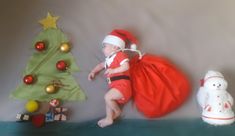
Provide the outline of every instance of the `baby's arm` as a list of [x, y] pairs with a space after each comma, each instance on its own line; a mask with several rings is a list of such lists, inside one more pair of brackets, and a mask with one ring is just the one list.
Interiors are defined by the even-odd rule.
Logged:
[[93, 71], [92, 69], [88, 76], [88, 80], [90, 80], [94, 79], [95, 75], [99, 72], [104, 69], [104, 63], [106, 62], [104, 62], [97, 64], [93, 69]]
[[127, 61], [125, 62], [120, 66], [114, 69], [107, 69], [105, 72], [105, 74], [109, 74], [108, 75], [116, 73], [120, 73], [128, 70], [129, 68], [129, 62]]

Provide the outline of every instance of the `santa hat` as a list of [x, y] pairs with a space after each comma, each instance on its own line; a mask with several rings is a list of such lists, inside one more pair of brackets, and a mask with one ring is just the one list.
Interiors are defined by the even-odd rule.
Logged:
[[201, 86], [204, 86], [204, 83], [210, 79], [215, 78], [220, 78], [224, 79], [224, 77], [220, 72], [211, 70], [207, 72], [204, 78], [205, 79], [202, 79], [200, 80], [201, 84]]
[[115, 29], [105, 37], [102, 43], [103, 46], [105, 43], [117, 46], [121, 49], [129, 48], [135, 50], [137, 49], [136, 43], [137, 45], [137, 39], [129, 32], [125, 30], [119, 29]]

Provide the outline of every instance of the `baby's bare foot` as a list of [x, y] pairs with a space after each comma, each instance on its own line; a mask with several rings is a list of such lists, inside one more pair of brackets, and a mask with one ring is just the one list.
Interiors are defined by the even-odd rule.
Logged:
[[113, 124], [113, 120], [112, 119], [104, 118], [100, 120], [99, 120], [97, 124], [98, 124], [99, 127], [103, 128], [109, 126]]

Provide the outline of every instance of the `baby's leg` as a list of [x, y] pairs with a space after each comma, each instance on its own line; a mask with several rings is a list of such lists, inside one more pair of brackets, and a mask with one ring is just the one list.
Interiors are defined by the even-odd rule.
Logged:
[[116, 101], [122, 98], [123, 98], [123, 96], [120, 92], [120, 91], [114, 88], [113, 88], [107, 92], [105, 96], [105, 101], [107, 106], [111, 108], [114, 112], [113, 119], [117, 118], [121, 113], [121, 110], [117, 102]]
[[98, 125], [101, 127], [105, 127], [110, 125], [114, 122], [112, 121], [119, 116], [120, 116], [121, 112], [121, 111], [118, 104], [117, 105], [116, 100], [120, 99], [124, 96], [116, 89], [112, 89], [108, 91], [105, 96], [106, 108], [106, 116], [105, 118], [100, 120], [99, 122], [98, 120]]
[[112, 109], [107, 105], [106, 106], [106, 117], [100, 120], [99, 120], [97, 124], [101, 127], [103, 128], [104, 127], [111, 125], [113, 123], [113, 119], [114, 113]]

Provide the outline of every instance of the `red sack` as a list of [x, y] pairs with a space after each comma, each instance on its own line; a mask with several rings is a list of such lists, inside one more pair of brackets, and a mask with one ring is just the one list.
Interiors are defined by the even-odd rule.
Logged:
[[173, 111], [177, 108], [182, 105], [182, 104], [186, 99], [189, 95], [191, 87], [188, 80], [185, 75], [166, 59], [156, 56], [145, 54], [140, 61], [138, 55], [132, 58], [130, 62], [131, 82], [132, 80], [133, 94], [134, 102], [137, 107], [137, 109], [141, 112], [147, 117], [151, 118], [164, 116], [168, 113]]

